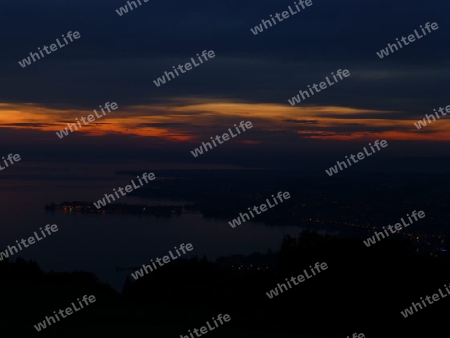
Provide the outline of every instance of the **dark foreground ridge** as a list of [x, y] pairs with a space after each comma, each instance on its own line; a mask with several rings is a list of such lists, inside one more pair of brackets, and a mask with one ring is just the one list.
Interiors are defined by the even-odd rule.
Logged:
[[[221, 312], [230, 314], [232, 321], [216, 332], [216, 337], [293, 337], [300, 337], [345, 337], [355, 331], [362, 332], [371, 337], [403, 335], [433, 323], [432, 331], [444, 330], [450, 300], [446, 299], [414, 315], [414, 320], [404, 319], [399, 313], [414, 301], [447, 283], [450, 279], [450, 258], [447, 253], [437, 257], [419, 256], [413, 246], [407, 242], [389, 239], [367, 249], [360, 240], [329, 237], [305, 231], [297, 238], [285, 237], [278, 254], [255, 254], [239, 261], [235, 258], [221, 258], [215, 263], [202, 258], [180, 259], [134, 282], [127, 276], [122, 292], [118, 293], [109, 286], [101, 283], [93, 274], [86, 272], [43, 272], [37, 263], [19, 258], [14, 262], [6, 260], [0, 262], [0, 287], [6, 291], [2, 299], [2, 313], [0, 324], [4, 333], [37, 333], [32, 326], [84, 294], [95, 296], [96, 302], [85, 309], [47, 328], [46, 332], [73, 336], [81, 334], [151, 334], [157, 337], [176, 337], [192, 328], [193, 323], [201, 323]], [[270, 300], [265, 294], [289, 277], [298, 275], [316, 262], [327, 262], [327, 278], [317, 277], [281, 293]], [[17, 299], [27, 299], [27, 306]]]

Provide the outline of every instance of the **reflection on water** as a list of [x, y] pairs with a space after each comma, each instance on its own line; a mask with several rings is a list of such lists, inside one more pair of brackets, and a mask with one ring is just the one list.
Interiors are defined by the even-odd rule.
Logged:
[[[185, 214], [168, 218], [151, 216], [84, 214], [58, 211], [49, 213], [44, 210], [44, 205], [53, 202], [57, 203], [76, 200], [91, 201], [98, 199], [105, 193], [127, 181], [126, 176], [103, 181], [78, 182], [58, 181], [34, 181], [0, 182], [1, 196], [0, 211], [3, 219], [0, 225], [0, 250], [5, 250], [7, 246], [15, 244], [16, 240], [27, 238], [40, 227], [49, 223], [58, 225], [59, 231], [52, 236], [36, 243], [12, 256], [36, 260], [44, 270], [68, 271], [81, 270], [94, 272], [102, 280], [120, 289], [127, 272], [116, 273], [115, 267], [131, 267], [138, 266], [157, 256], [162, 257], [172, 248], [182, 243], [190, 243], [194, 246], [193, 255], [206, 256], [211, 259], [232, 254], [249, 254], [255, 252], [266, 252], [269, 248], [273, 251], [277, 250], [284, 234], [297, 235], [301, 229], [296, 227], [271, 227], [257, 222], [245, 223], [233, 229], [228, 225], [227, 220], [205, 219], [201, 214]], [[146, 204], [183, 204], [185, 201], [149, 201], [136, 198], [124, 197], [122, 202]]]

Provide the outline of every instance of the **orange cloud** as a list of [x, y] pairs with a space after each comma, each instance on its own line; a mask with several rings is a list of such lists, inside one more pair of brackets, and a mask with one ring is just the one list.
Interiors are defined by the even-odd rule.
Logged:
[[[250, 120], [261, 131], [292, 131], [302, 137], [314, 139], [333, 140], [379, 139], [400, 140], [449, 141], [450, 136], [448, 132], [450, 121], [443, 118], [418, 130], [413, 124], [418, 120], [393, 119], [390, 111], [368, 110], [357, 109], [349, 107], [319, 106], [292, 107], [288, 105], [268, 104], [256, 104], [197, 98], [189, 99], [172, 99], [166, 106], [139, 106], [121, 107], [88, 125], [82, 127], [77, 131], [87, 136], [98, 137], [109, 134], [118, 134], [139, 137], [153, 137], [165, 140], [184, 142], [197, 140], [204, 135], [214, 134], [213, 128], [222, 128], [226, 129], [243, 120]], [[71, 109], [52, 109], [33, 104], [0, 104], [0, 127], [7, 128], [55, 132], [67, 127], [67, 123], [76, 123], [75, 119], [92, 113], [92, 111], [83, 111]], [[241, 140], [246, 144], [257, 144], [262, 141], [252, 140]], [[363, 113], [366, 118], [358, 118]]]

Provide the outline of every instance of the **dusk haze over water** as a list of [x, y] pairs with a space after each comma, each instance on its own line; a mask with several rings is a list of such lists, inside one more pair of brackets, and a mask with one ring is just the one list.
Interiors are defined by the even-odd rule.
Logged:
[[58, 333], [69, 337], [84, 334], [149, 334], [160, 337], [241, 337], [362, 338], [399, 336], [444, 337], [450, 290], [449, 222], [450, 124], [450, 64], [448, 4], [442, 1], [357, 1], [281, 0], [242, 1], [50, 0], [44, 2], [6, 0], [2, 3], [0, 73], [0, 248], [0, 282], [3, 304], [0, 333]]

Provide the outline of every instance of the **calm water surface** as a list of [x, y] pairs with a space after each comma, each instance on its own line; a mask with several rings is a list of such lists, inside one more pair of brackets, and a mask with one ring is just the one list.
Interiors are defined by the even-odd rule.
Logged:
[[[265, 252], [269, 249], [274, 251], [278, 249], [285, 234], [297, 235], [301, 229], [297, 227], [270, 227], [262, 223], [248, 222], [233, 229], [228, 225], [228, 220], [206, 219], [200, 214], [185, 214], [168, 218], [149, 216], [143, 217], [131, 215], [103, 215], [57, 212], [45, 212], [44, 205], [53, 202], [58, 203], [75, 200], [95, 201], [114, 188], [127, 185], [129, 178], [111, 175], [97, 179], [90, 178], [82, 182], [56, 179], [0, 180], [0, 213], [1, 217], [0, 230], [0, 250], [5, 250], [7, 246], [15, 244], [16, 240], [30, 237], [35, 231], [49, 223], [58, 225], [59, 231], [11, 256], [36, 260], [44, 270], [66, 271], [83, 270], [95, 273], [101, 281], [120, 289], [126, 276], [133, 271], [116, 273], [115, 267], [132, 267], [139, 266], [153, 258], [163, 256], [174, 247], [182, 243], [192, 243], [194, 248], [190, 255], [206, 256], [211, 259], [234, 254], [249, 254], [255, 252]], [[123, 203], [162, 204], [176, 204], [184, 202], [164, 201], [150, 201], [136, 198], [123, 197], [116, 201]]]

